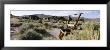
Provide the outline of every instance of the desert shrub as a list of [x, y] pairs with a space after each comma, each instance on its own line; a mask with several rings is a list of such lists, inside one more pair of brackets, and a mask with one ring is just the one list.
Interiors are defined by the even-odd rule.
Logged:
[[94, 24], [93, 29], [93, 35], [96, 39], [100, 39], [100, 25], [98, 24]]
[[48, 27], [50, 25], [47, 23], [43, 24]]
[[45, 29], [41, 29], [36, 27], [34, 27], [34, 31], [35, 31], [43, 35], [44, 36], [49, 36], [50, 35]]
[[79, 25], [77, 29], [79, 30], [83, 30], [82, 26], [80, 24], [80, 27]]
[[91, 34], [89, 33], [84, 32], [80, 34], [79, 34], [77, 38], [79, 40], [87, 40], [91, 39]]
[[22, 23], [18, 23], [20, 22], [16, 23], [11, 23], [11, 27], [18, 27], [22, 25]]
[[41, 20], [40, 18], [39, 23], [42, 23], [42, 19]]
[[17, 22], [24, 22], [22, 19]]
[[30, 23], [29, 24], [28, 28], [31, 29], [29, 28], [34, 28], [34, 24]]
[[93, 26], [93, 30], [99, 30], [100, 26], [101, 25], [95, 24]]
[[52, 23], [44, 23], [44, 25], [46, 29], [50, 29], [52, 27]]
[[25, 23], [21, 26], [20, 27], [19, 29], [21, 34], [28, 30], [29, 29], [33, 29], [35, 27], [34, 24], [30, 23]]
[[92, 24], [88, 23], [87, 25], [86, 23], [86, 28], [91, 29], [92, 28]]
[[[92, 35], [93, 32], [86, 30], [73, 30], [68, 36], [64, 36], [63, 39], [64, 40], [93, 40], [94, 38]], [[94, 35], [96, 35], [95, 38], [96, 36], [95, 40], [99, 39], [97, 38], [97, 34]], [[96, 31], [95, 33], [97, 33]]]
[[20, 39], [23, 40], [41, 40], [42, 38], [42, 36], [38, 33], [34, 31], [31, 29], [28, 30], [28, 31], [23, 34], [21, 34]]
[[86, 30], [92, 30], [93, 28], [94, 23], [89, 21], [90, 22], [86, 22], [82, 24], [82, 28]]
[[47, 33], [45, 29], [39, 29], [35, 27], [34, 30], [39, 33], [44, 34], [42, 33]]
[[23, 25], [19, 27], [19, 33], [22, 34], [26, 31], [28, 30], [29, 25], [26, 23], [23, 24]]
[[57, 28], [57, 26], [55, 25], [51, 26], [54, 28]]
[[14, 23], [18, 23], [19, 21], [19, 19], [15, 18], [10, 18], [10, 22]]

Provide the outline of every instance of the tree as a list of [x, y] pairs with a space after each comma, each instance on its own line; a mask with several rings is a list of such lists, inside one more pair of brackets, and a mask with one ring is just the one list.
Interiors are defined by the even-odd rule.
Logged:
[[35, 15], [30, 15], [30, 17], [29, 15], [30, 19], [37, 20], [39, 19], [39, 17]]
[[[80, 18], [83, 13], [80, 13], [78, 17], [74, 26], [74, 29], [77, 29], [78, 24], [77, 26], [79, 19], [80, 21]], [[75, 15], [77, 15], [76, 13]]]
[[71, 15], [69, 15], [68, 25], [70, 22], [71, 21], [72, 21]]

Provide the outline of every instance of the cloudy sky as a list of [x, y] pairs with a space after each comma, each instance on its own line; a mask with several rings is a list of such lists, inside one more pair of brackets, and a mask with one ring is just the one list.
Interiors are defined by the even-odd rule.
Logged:
[[100, 16], [100, 11], [98, 10], [56, 10], [58, 11], [54, 10], [49, 11], [45, 10], [43, 11], [39, 10], [38, 12], [38, 10], [34, 11], [36, 10], [32, 11], [26, 11], [22, 10], [18, 11], [14, 10], [15, 11], [11, 11], [11, 14], [18, 16], [28, 15], [37, 14], [42, 14], [49, 15], [62, 16], [66, 16], [70, 15], [74, 17], [77, 17], [79, 15], [75, 15], [73, 14], [85, 13], [81, 15], [83, 16], [81, 17], [92, 18], [99, 18]]

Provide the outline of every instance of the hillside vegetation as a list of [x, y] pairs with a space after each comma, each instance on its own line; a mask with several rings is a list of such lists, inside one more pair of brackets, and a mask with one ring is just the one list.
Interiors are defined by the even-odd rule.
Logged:
[[[65, 27], [68, 23], [69, 21], [69, 24], [75, 24], [77, 19], [76, 20], [74, 19], [75, 20], [71, 19], [70, 21], [65, 19], [66, 18], [61, 17], [63, 18], [51, 18], [51, 17], [43, 19], [44, 18], [40, 18], [36, 16], [34, 16], [35, 18], [28, 19], [27, 17], [27, 19], [25, 18], [13, 16], [13, 18], [11, 15], [11, 22], [10, 20], [11, 24], [10, 22], [11, 26], [11, 40], [60, 40], [59, 38], [51, 34], [49, 34], [53, 31], [54, 31], [55, 28], [59, 29], [63, 28], [67, 28]], [[82, 24], [78, 26], [78, 29], [71, 29], [70, 35], [69, 33], [67, 36], [63, 36], [62, 40], [100, 40], [100, 25], [99, 21], [94, 20], [92, 19], [93, 20], [88, 21], [90, 20], [85, 21], [87, 20], [83, 21], [85, 22], [79, 21], [78, 24]], [[49, 19], [50, 18], [52, 19]]]

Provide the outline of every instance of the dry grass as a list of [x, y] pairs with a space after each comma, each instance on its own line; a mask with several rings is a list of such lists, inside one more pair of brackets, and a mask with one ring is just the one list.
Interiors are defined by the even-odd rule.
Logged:
[[[23, 23], [22, 26], [19, 27], [19, 33], [17, 33], [17, 37], [18, 39], [22, 39], [21, 36], [25, 36], [28, 35], [28, 32], [35, 33], [32, 35], [36, 35], [36, 36], [40, 34], [43, 36], [41, 36], [42, 38], [42, 40], [59, 40], [59, 38], [57, 38], [51, 35], [48, 35], [50, 31], [51, 33], [52, 29], [52, 25], [54, 25], [54, 23], [48, 23], [50, 22], [44, 23], [46, 22], [40, 23], [39, 24], [38, 20], [34, 20], [30, 21], [26, 20], [20, 21], [20, 20], [15, 18], [11, 18], [11, 23], [18, 23], [22, 22]], [[84, 23], [83, 23], [81, 27], [84, 29], [80, 30], [71, 30], [71, 33], [67, 36], [65, 36], [64, 35], [63, 40], [98, 40], [100, 37], [100, 31], [98, 30], [93, 30], [94, 25], [98, 23], [94, 21], [88, 21]], [[66, 22], [62, 23], [57, 23], [59, 27], [60, 25], [63, 26]], [[37, 31], [34, 29], [39, 29]], [[44, 36], [43, 37], [44, 34], [48, 34]], [[75, 23], [73, 22], [72, 22], [70, 23]], [[44, 31], [45, 29], [45, 33]], [[44, 30], [41, 30], [42, 29]]]

